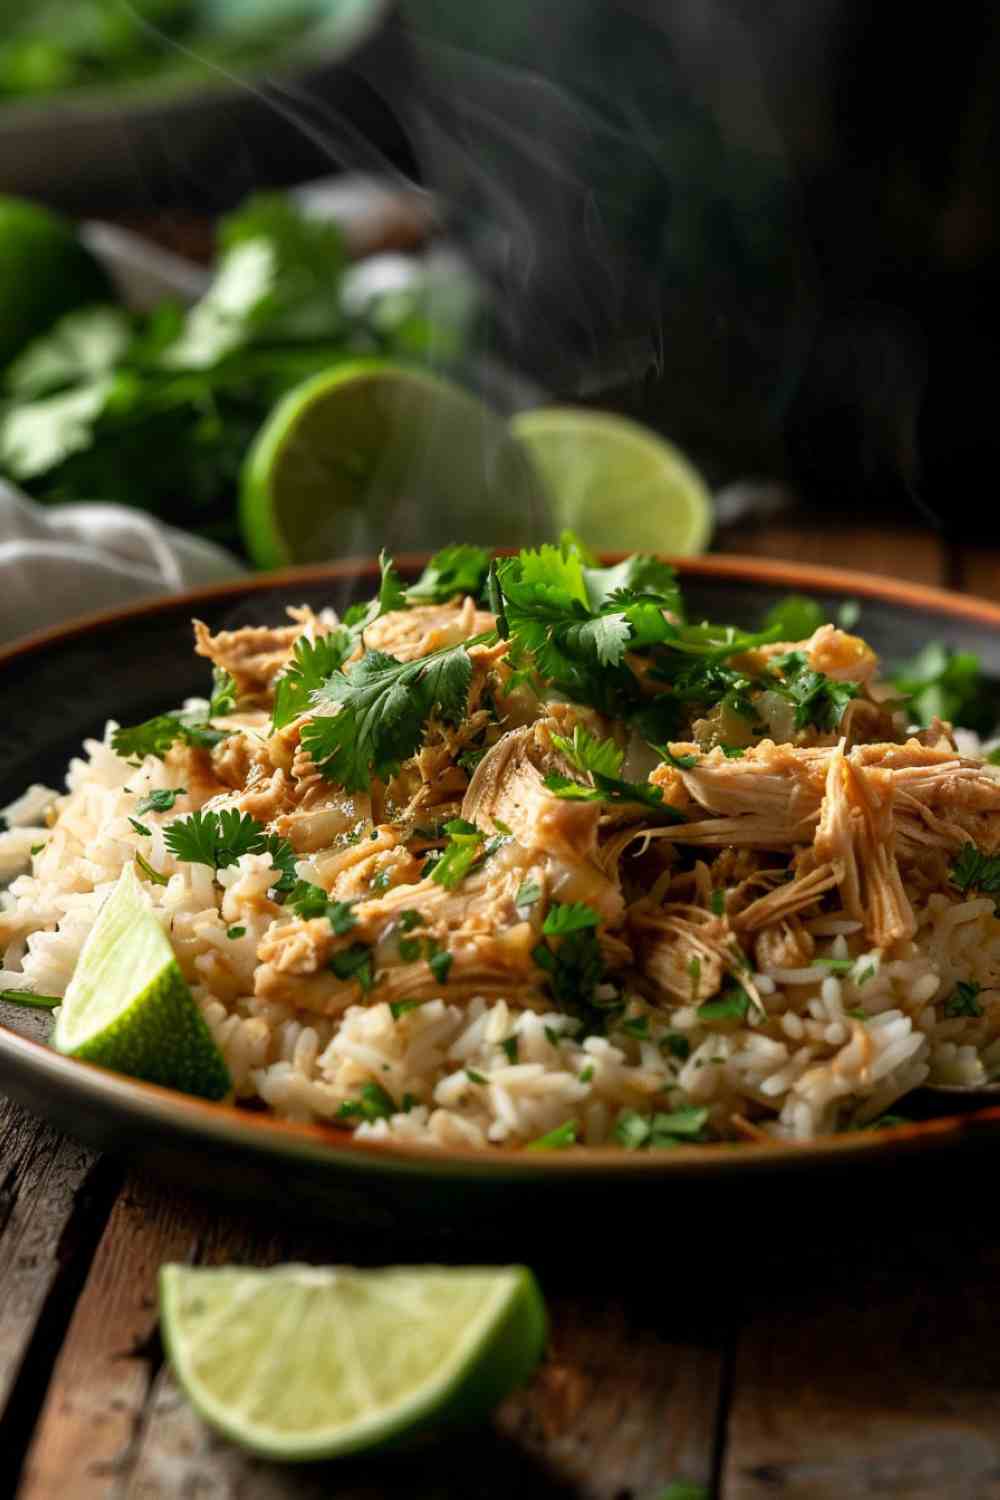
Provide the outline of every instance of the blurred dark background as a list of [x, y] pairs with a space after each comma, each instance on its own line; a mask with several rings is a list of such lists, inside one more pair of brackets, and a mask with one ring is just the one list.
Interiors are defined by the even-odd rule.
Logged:
[[492, 311], [483, 351], [525, 372], [554, 397], [616, 406], [665, 431], [689, 451], [716, 485], [747, 477], [785, 480], [809, 507], [828, 513], [920, 514], [946, 531], [998, 532], [989, 496], [1000, 440], [991, 409], [1000, 302], [996, 181], [1000, 10], [989, 3], [962, 3], [949, 9], [873, 7], [858, 0], [679, 0], [564, 0], [557, 6], [530, 0], [403, 0], [354, 5], [354, 32], [277, 68], [207, 68], [213, 100], [88, 111], [4, 103], [0, 189], [33, 192], [77, 213], [156, 225], [164, 236], [197, 241], [197, 225], [254, 191], [351, 168], [417, 180], [438, 196], [447, 232], [486, 279]]

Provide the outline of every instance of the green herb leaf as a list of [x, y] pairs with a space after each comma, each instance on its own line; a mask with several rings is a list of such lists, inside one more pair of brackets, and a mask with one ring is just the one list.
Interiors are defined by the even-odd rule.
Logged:
[[987, 895], [995, 896], [1000, 894], [1000, 855], [987, 855], [978, 850], [974, 844], [968, 842], [961, 849], [949, 872], [950, 882], [964, 892], [978, 890]]
[[546, 1134], [527, 1144], [525, 1150], [554, 1150], [566, 1149], [577, 1142], [577, 1126], [575, 1120], [568, 1120], [562, 1124]]
[[704, 1129], [709, 1113], [708, 1108], [688, 1107], [669, 1113], [655, 1113], [647, 1117], [633, 1111], [625, 1111], [619, 1118], [615, 1131], [616, 1139], [629, 1150], [668, 1148], [690, 1141], [704, 1140]]
[[489, 553], [478, 546], [459, 544], [444, 548], [433, 555], [417, 582], [405, 591], [409, 603], [444, 603], [459, 595], [469, 595], [478, 597], [483, 587], [489, 567]]
[[400, 1001], [390, 1002], [389, 1006], [391, 1015], [394, 1021], [398, 1021], [402, 1016], [418, 1008], [426, 1002], [420, 999], [405, 999]]
[[945, 1001], [943, 1009], [945, 1016], [951, 1018], [967, 1017], [977, 1018], [985, 1014], [978, 998], [982, 987], [976, 982], [959, 981], [950, 997]]
[[[440, 949], [435, 946], [435, 951], [425, 952], [430, 970], [439, 983], [445, 984], [453, 962], [453, 955], [445, 949]], [[426, 947], [431, 947], [429, 939]]]
[[329, 961], [329, 968], [341, 980], [356, 979], [363, 993], [370, 991], [374, 983], [372, 959], [372, 949], [366, 944], [357, 942], [333, 954]]
[[150, 812], [162, 813], [171, 811], [178, 797], [187, 794], [187, 788], [181, 787], [173, 789], [159, 789], [151, 792], [139, 802], [136, 808], [136, 815], [141, 815]]
[[743, 986], [735, 985], [728, 989], [716, 1000], [706, 1002], [699, 1006], [697, 1014], [700, 1021], [709, 1021], [735, 1019], [745, 1019], [753, 1002]]
[[134, 855], [135, 861], [151, 883], [164, 887], [169, 884], [169, 877], [160, 873], [151, 866], [137, 850]]
[[230, 731], [216, 730], [203, 719], [183, 711], [176, 711], [156, 716], [138, 725], [126, 728], [120, 727], [112, 733], [112, 750], [125, 759], [141, 759], [148, 755], [153, 755], [162, 760], [172, 745], [180, 741], [199, 748], [210, 748], [229, 736]]
[[520, 915], [537, 903], [541, 896], [541, 887], [537, 881], [530, 879], [522, 883], [515, 895], [514, 902], [515, 908]]
[[515, 1064], [518, 1058], [519, 1042], [518, 1036], [514, 1034], [501, 1041], [500, 1045], [506, 1056], [510, 1064]]
[[551, 734], [551, 742], [577, 770], [584, 772], [597, 772], [610, 777], [615, 777], [619, 774], [624, 758], [624, 750], [611, 739], [599, 740], [578, 724], [574, 726], [572, 740], [556, 733]]
[[811, 724], [820, 729], [830, 731], [836, 730], [848, 704], [860, 691], [858, 683], [836, 681], [810, 667], [806, 655], [801, 652], [791, 652], [771, 659], [770, 667], [781, 672], [779, 690], [795, 704], [795, 728], [800, 729]]
[[777, 628], [779, 641], [798, 642], [812, 636], [815, 631], [826, 622], [828, 615], [819, 602], [806, 596], [792, 594], [777, 602], [766, 614], [764, 622], [766, 627]]
[[62, 1004], [62, 997], [41, 995], [31, 990], [9, 989], [0, 990], [0, 1001], [28, 1008], [51, 1009]]
[[390, 1117], [398, 1112], [396, 1104], [391, 1095], [378, 1083], [371, 1081], [362, 1085], [359, 1100], [346, 1101], [337, 1112], [337, 1117], [342, 1119], [359, 1118], [368, 1122]]
[[481, 861], [486, 836], [473, 824], [459, 818], [448, 821], [443, 827], [449, 841], [447, 847], [437, 860], [429, 877], [436, 883], [448, 889], [455, 889]]
[[445, 722], [457, 722], [465, 712], [472, 665], [465, 644], [446, 648], [408, 663], [379, 652], [370, 652], [343, 672], [335, 672], [313, 697], [315, 707], [337, 706], [337, 712], [310, 719], [303, 727], [301, 741], [324, 776], [350, 790], [367, 790], [373, 778], [388, 779], [419, 747], [426, 723], [433, 711]]
[[935, 717], [969, 728], [984, 736], [993, 732], [1000, 717], [997, 687], [985, 681], [978, 656], [970, 652], [956, 651], [940, 643], [929, 643], [917, 656], [894, 672], [891, 680], [900, 696], [909, 700], [908, 708], [914, 722], [927, 727]]
[[128, 820], [135, 831], [141, 835], [149, 837], [151, 834], [151, 830], [136, 819], [130, 816]]
[[186, 817], [174, 821], [165, 829], [164, 840], [177, 859], [188, 862], [203, 863], [217, 870], [231, 867], [245, 854], [269, 853], [281, 876], [273, 889], [284, 894], [295, 888], [295, 863], [297, 856], [288, 842], [266, 832], [265, 827], [248, 814], [240, 814], [236, 808], [219, 811], [197, 811]]
[[228, 928], [226, 933], [227, 939], [235, 940], [245, 935], [246, 931], [246, 927], [241, 925], [235, 925]]
[[215, 665], [213, 669], [213, 689], [209, 707], [209, 718], [225, 716], [234, 712], [238, 700], [237, 683], [229, 672]]
[[399, 915], [399, 925], [404, 932], [409, 932], [415, 927], [424, 925], [425, 920], [419, 911], [411, 908], [403, 910]]
[[542, 928], [543, 935], [552, 936], [562, 936], [589, 928], [596, 928], [600, 922], [599, 914], [590, 906], [582, 902], [558, 903], [552, 905], [546, 915]]
[[275, 731], [286, 726], [308, 710], [313, 694], [321, 689], [329, 678], [342, 667], [356, 649], [356, 639], [350, 631], [342, 627], [312, 641], [301, 635], [295, 643], [291, 660], [275, 680], [272, 727]]

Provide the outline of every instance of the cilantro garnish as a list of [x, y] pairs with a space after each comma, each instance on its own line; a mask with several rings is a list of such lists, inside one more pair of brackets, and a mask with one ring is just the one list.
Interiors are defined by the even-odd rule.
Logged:
[[465, 1070], [467, 1078], [476, 1085], [488, 1084], [489, 1080], [484, 1075], [473, 1069], [467, 1067]]
[[523, 882], [516, 892], [514, 899], [514, 906], [520, 916], [537, 903], [541, 896], [541, 888], [538, 882], [530, 879]]
[[441, 949], [434, 940], [428, 939], [425, 944], [425, 955], [430, 969], [436, 980], [442, 984], [446, 983], [453, 961], [453, 955], [445, 949]]
[[213, 669], [213, 688], [209, 706], [209, 718], [231, 714], [235, 710], [238, 699], [237, 685], [233, 676], [224, 669], [214, 664]]
[[826, 622], [828, 615], [817, 601], [806, 596], [793, 594], [781, 599], [768, 610], [764, 622], [766, 626], [777, 628], [780, 632], [778, 639], [789, 642], [798, 642], [812, 636], [817, 629]]
[[285, 895], [294, 889], [296, 856], [291, 844], [275, 835], [267, 833], [263, 825], [250, 815], [234, 809], [221, 810], [197, 811], [186, 817], [174, 821], [165, 829], [164, 836], [167, 846], [178, 860], [205, 864], [217, 870], [231, 867], [245, 854], [268, 853], [280, 875], [273, 889]]
[[49, 1009], [59, 1006], [63, 1003], [62, 997], [41, 995], [27, 989], [5, 989], [0, 991], [0, 1001], [28, 1008]]
[[995, 728], [998, 717], [997, 687], [983, 678], [979, 657], [972, 652], [956, 651], [937, 642], [929, 644], [913, 659], [893, 673], [892, 682], [900, 696], [908, 699], [908, 710], [915, 723], [926, 726], [936, 717], [967, 727], [982, 735], [990, 735]]
[[592, 1081], [594, 1074], [594, 1068], [593, 1064], [589, 1064], [583, 1068], [578, 1076], [578, 1081], [585, 1084]]
[[321, 887], [305, 881], [297, 881], [287, 896], [286, 907], [303, 920], [326, 917], [335, 935], [344, 935], [356, 925], [357, 919], [350, 901], [331, 901], [327, 892]]
[[966, 843], [961, 849], [949, 872], [950, 882], [964, 892], [977, 890], [986, 895], [1000, 896], [1000, 855], [985, 855], [973, 843]]
[[408, 932], [417, 926], [424, 925], [425, 920], [419, 911], [411, 908], [403, 910], [399, 916], [399, 925], [404, 932]]
[[135, 861], [152, 884], [165, 887], [169, 884], [169, 877], [161, 873], [151, 866], [137, 850], [134, 856]]
[[149, 837], [152, 831], [145, 825], [141, 823], [135, 818], [130, 816], [128, 820], [135, 831], [141, 835]]
[[688, 1142], [703, 1141], [705, 1137], [704, 1129], [709, 1113], [708, 1108], [688, 1107], [669, 1113], [655, 1113], [647, 1117], [634, 1111], [626, 1111], [620, 1116], [615, 1129], [616, 1139], [628, 1150], [668, 1148]]
[[359, 1118], [366, 1121], [373, 1121], [383, 1118], [388, 1118], [399, 1110], [391, 1095], [377, 1082], [367, 1082], [361, 1087], [359, 1100], [346, 1101], [340, 1107], [335, 1118], [344, 1119]]
[[407, 600], [412, 603], [443, 603], [459, 595], [479, 596], [489, 568], [489, 553], [476, 546], [459, 544], [444, 548], [432, 556], [417, 582], [406, 590]]
[[740, 985], [733, 985], [716, 1000], [706, 1002], [699, 1006], [697, 1013], [699, 1020], [708, 1021], [745, 1018], [754, 1003], [745, 989]]
[[686, 1061], [690, 1054], [690, 1041], [684, 1036], [678, 1033], [669, 1033], [660, 1040], [660, 1049], [668, 1052], [679, 1061]]
[[577, 1139], [577, 1123], [573, 1120], [568, 1120], [559, 1126], [533, 1141], [526, 1144], [525, 1149], [535, 1150], [564, 1149], [576, 1143]]
[[599, 914], [590, 906], [583, 902], [567, 903], [555, 902], [546, 915], [542, 928], [543, 935], [552, 936], [562, 936], [598, 926], [600, 921]]
[[329, 968], [340, 980], [355, 979], [363, 992], [368, 992], [374, 984], [372, 957], [372, 950], [367, 944], [356, 942], [332, 955], [329, 961]]
[[513, 1064], [517, 1062], [519, 1046], [519, 1040], [518, 1035], [514, 1034], [501, 1041], [500, 1045], [506, 1056], [509, 1063]]
[[574, 726], [572, 740], [557, 734], [550, 735], [552, 743], [576, 769], [585, 772], [597, 772], [610, 777], [615, 777], [619, 774], [624, 758], [624, 750], [611, 739], [599, 740], [578, 724]]
[[726, 894], [722, 887], [716, 887], [711, 891], [710, 902], [710, 908], [714, 915], [719, 916], [723, 916], [726, 912]]
[[138, 816], [150, 812], [164, 813], [171, 810], [179, 796], [186, 795], [187, 788], [181, 787], [173, 789], [158, 789], [151, 792], [138, 803], [135, 810]]
[[953, 1018], [966, 1017], [977, 1018], [985, 1014], [978, 998], [982, 987], [976, 982], [959, 981], [950, 997], [945, 1001], [943, 1009], [946, 1017]]
[[742, 758], [746, 752], [746, 747], [736, 746], [724, 743], [720, 743], [719, 747], [722, 751], [725, 757], [731, 759]]
[[473, 824], [458, 817], [445, 823], [444, 831], [448, 836], [448, 845], [436, 859], [429, 873], [432, 880], [448, 889], [453, 889], [503, 843], [503, 835], [486, 840], [484, 833]]
[[193, 747], [210, 749], [227, 737], [231, 731], [216, 730], [204, 719], [188, 711], [171, 711], [130, 727], [119, 727], [112, 734], [112, 750], [121, 757], [138, 762], [149, 754], [163, 760], [173, 744], [179, 740]]
[[466, 644], [442, 649], [408, 663], [373, 650], [344, 671], [335, 671], [312, 697], [315, 708], [336, 707], [337, 712], [313, 717], [303, 727], [301, 740], [324, 777], [351, 790], [367, 790], [373, 778], [387, 779], [419, 746], [426, 722], [434, 711], [446, 722], [458, 722], [465, 711], [472, 667]]
[[647, 783], [632, 783], [618, 778], [624, 756], [624, 751], [611, 740], [599, 741], [577, 724], [572, 740], [556, 734], [551, 736], [554, 745], [576, 769], [591, 776], [594, 786], [589, 787], [558, 773], [550, 773], [544, 777], [544, 786], [558, 797], [569, 800], [596, 801], [618, 804], [635, 803], [649, 807], [667, 816], [672, 821], [684, 821], [683, 815], [669, 804], [664, 804], [662, 789]]
[[811, 724], [819, 729], [831, 731], [836, 729], [849, 702], [859, 694], [858, 683], [836, 681], [810, 667], [806, 655], [801, 652], [791, 652], [772, 659], [770, 667], [779, 669], [782, 675], [779, 690], [795, 704], [795, 728], [800, 729]]
[[301, 635], [295, 643], [291, 660], [275, 680], [272, 728], [277, 730], [292, 722], [309, 708], [312, 694], [320, 689], [328, 679], [339, 670], [355, 649], [355, 638], [349, 630], [342, 627], [312, 641]]
[[698, 762], [699, 757], [695, 754], [677, 756], [672, 753], [666, 745], [658, 747], [664, 762], [679, 770], [685, 770], [692, 769]]
[[226, 933], [227, 939], [235, 940], [245, 935], [246, 931], [246, 927], [241, 925], [235, 925], [228, 928]]
[[855, 965], [857, 959], [847, 958], [818, 957], [812, 960], [812, 966], [827, 970], [830, 974], [847, 973], [851, 971]]
[[404, 1015], [420, 1007], [425, 1001], [418, 999], [405, 999], [400, 1001], [390, 1002], [389, 1006], [391, 1015], [393, 1020], [397, 1021]]

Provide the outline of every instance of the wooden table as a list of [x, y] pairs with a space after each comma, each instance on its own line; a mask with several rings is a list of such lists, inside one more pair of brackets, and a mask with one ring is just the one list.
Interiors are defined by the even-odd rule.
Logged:
[[[926, 1199], [908, 1228], [868, 1205], [846, 1239], [805, 1214], [793, 1190], [777, 1220], [728, 1215], [723, 1202], [709, 1227], [686, 1222], [684, 1201], [637, 1204], [635, 1223], [622, 1225], [620, 1255], [588, 1264], [586, 1248], [568, 1243], [539, 1266], [553, 1322], [549, 1356], [529, 1389], [508, 1399], [489, 1428], [411, 1456], [289, 1470], [251, 1459], [208, 1432], [181, 1398], [163, 1358], [157, 1332], [155, 1273], [163, 1260], [266, 1262], [292, 1258], [348, 1262], [362, 1254], [349, 1226], [327, 1232], [274, 1225], [266, 1209], [251, 1219], [162, 1188], [65, 1138], [0, 1100], [0, 1492], [26, 1500], [426, 1500], [435, 1497], [581, 1496], [593, 1500], [658, 1500], [676, 1478], [694, 1481], [727, 1500], [886, 1500], [989, 1500], [1000, 1495], [1000, 1253], [992, 1173], [970, 1178], [939, 1162], [917, 1189]], [[906, 527], [813, 526], [795, 518], [723, 536], [724, 549], [858, 567], [990, 594], [1000, 580], [1000, 555], [965, 553]], [[841, 1186], [837, 1212], [852, 1210]]]

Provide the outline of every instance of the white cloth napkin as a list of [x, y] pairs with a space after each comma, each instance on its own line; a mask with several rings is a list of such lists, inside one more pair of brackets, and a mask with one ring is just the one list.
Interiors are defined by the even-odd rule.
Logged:
[[5, 641], [92, 611], [120, 607], [150, 596], [167, 594], [240, 576], [245, 570], [231, 555], [216, 545], [163, 524], [138, 511], [110, 503], [81, 503], [41, 507], [0, 479], [0, 639]]

